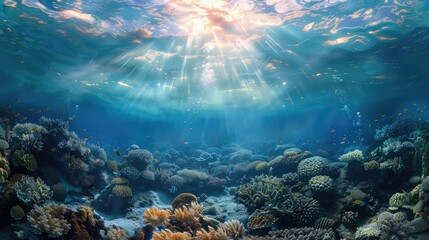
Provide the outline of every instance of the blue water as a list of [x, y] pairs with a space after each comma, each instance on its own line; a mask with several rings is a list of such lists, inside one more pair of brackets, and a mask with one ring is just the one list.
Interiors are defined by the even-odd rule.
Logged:
[[374, 143], [375, 130], [399, 118], [411, 118], [426, 121], [429, 117], [429, 2], [422, 0], [376, 0], [372, 1], [332, 0], [112, 0], [70, 1], [4, 0], [0, 12], [0, 118], [3, 125], [38, 121], [41, 116], [60, 119], [69, 123], [70, 128], [89, 143], [102, 146], [113, 159], [115, 149], [124, 154], [132, 143], [151, 151], [172, 148], [183, 150], [211, 146], [220, 147], [236, 143], [257, 153], [263, 144], [279, 145], [293, 143], [313, 152], [322, 149], [337, 155], [348, 149], [365, 148]]

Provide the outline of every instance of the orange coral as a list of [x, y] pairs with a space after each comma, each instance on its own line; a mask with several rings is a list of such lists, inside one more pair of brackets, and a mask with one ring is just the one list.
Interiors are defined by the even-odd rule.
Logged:
[[175, 233], [170, 230], [166, 229], [168, 230], [161, 231], [160, 233], [154, 233], [152, 240], [191, 240], [191, 236], [187, 233]]
[[209, 226], [208, 228], [209, 230], [208, 232], [204, 229], [197, 231], [197, 239], [202, 240], [227, 240], [227, 236], [225, 232], [220, 228], [216, 231], [213, 227]]
[[168, 210], [161, 210], [157, 208], [153, 207], [155, 208], [147, 208], [143, 215], [144, 221], [145, 224], [153, 227], [157, 227], [164, 226], [168, 225], [169, 221], [170, 213]]

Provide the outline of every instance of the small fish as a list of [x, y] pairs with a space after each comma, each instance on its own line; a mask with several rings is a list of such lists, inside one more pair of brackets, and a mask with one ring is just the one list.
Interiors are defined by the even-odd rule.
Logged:
[[184, 145], [188, 145], [190, 143], [188, 141], [184, 141], [183, 143]]
[[97, 159], [93, 160], [92, 164], [94, 165], [100, 162], [102, 160], [99, 158], [95, 158]]
[[28, 107], [27, 110], [30, 111], [34, 111], [34, 108], [30, 107]]
[[81, 139], [83, 141], [88, 141], [90, 139], [86, 137]]
[[113, 149], [114, 153], [119, 157], [121, 157], [121, 154], [119, 150], [117, 149]]
[[43, 112], [45, 112], [49, 110], [49, 107], [45, 107], [43, 110]]
[[354, 205], [360, 206], [364, 206], [365, 204], [365, 202], [361, 200], [357, 199], [358, 200], [355, 200], [351, 203]]
[[24, 121], [28, 119], [28, 117], [23, 117], [19, 120], [22, 121]]
[[35, 114], [39, 114], [43, 111], [42, 110], [38, 110], [33, 113]]
[[177, 191], [178, 190], [176, 186], [172, 186], [169, 188], [169, 191], [171, 194], [175, 194]]
[[20, 116], [20, 113], [18, 112], [16, 113], [15, 113], [12, 117], [16, 118]]
[[65, 113], [65, 111], [61, 111], [60, 114], [60, 115], [64, 115]]
[[22, 101], [21, 100], [21, 99], [18, 98], [13, 101], [17, 103]]

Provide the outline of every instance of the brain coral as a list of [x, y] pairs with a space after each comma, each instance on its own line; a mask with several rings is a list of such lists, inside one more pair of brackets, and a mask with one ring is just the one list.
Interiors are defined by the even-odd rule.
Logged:
[[309, 185], [312, 190], [316, 192], [328, 192], [332, 190], [333, 188], [333, 179], [328, 176], [322, 175], [317, 175], [319, 176], [312, 177], [309, 181]]
[[20, 181], [15, 183], [13, 188], [17, 196], [21, 201], [27, 205], [39, 204], [52, 197], [52, 192], [48, 186], [39, 178], [35, 179], [34, 177], [23, 176]]
[[305, 179], [308, 179], [315, 176], [325, 174], [329, 167], [328, 163], [329, 161], [325, 158], [317, 156], [315, 156], [303, 160], [299, 163], [298, 168], [298, 172], [299, 176]]
[[114, 196], [124, 198], [131, 198], [133, 195], [132, 189], [128, 186], [122, 185], [117, 185], [113, 187], [112, 192]]
[[128, 151], [127, 155], [124, 156], [124, 158], [127, 162], [129, 164], [135, 167], [140, 171], [145, 170], [149, 163], [154, 160], [154, 158], [152, 154], [147, 150], [143, 149], [135, 149]]
[[353, 150], [355, 151], [351, 151], [344, 154], [339, 157], [339, 160], [345, 162], [357, 161], [362, 162], [364, 161], [363, 152], [360, 150]]
[[31, 224], [37, 234], [41, 234], [46, 233], [49, 237], [54, 238], [60, 237], [68, 233], [71, 227], [70, 223], [64, 217], [67, 212], [71, 211], [71, 209], [63, 205], [48, 204], [44, 206], [37, 206], [29, 212], [28, 216], [28, 220]]
[[394, 193], [389, 200], [389, 203], [390, 207], [400, 207], [411, 204], [410, 203], [410, 195], [407, 193]]

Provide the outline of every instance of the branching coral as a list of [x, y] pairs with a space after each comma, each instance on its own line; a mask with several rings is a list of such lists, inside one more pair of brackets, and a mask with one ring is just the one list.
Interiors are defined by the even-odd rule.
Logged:
[[56, 137], [64, 137], [67, 135], [68, 129], [68, 123], [59, 119], [55, 119], [43, 117], [42, 116], [39, 120], [39, 124], [47, 130], [47, 134]]
[[170, 212], [167, 210], [161, 210], [157, 208], [147, 208], [143, 215], [144, 223], [145, 224], [156, 228], [159, 227], [164, 227], [168, 225], [169, 224]]
[[210, 226], [208, 227], [209, 231], [207, 231], [204, 229], [197, 231], [196, 236], [197, 234], [197, 239], [202, 240], [226, 240], [228, 239], [226, 233], [220, 227], [217, 231], [212, 227]]
[[17, 196], [21, 201], [27, 205], [39, 204], [52, 197], [52, 192], [48, 186], [39, 178], [35, 179], [32, 177], [27, 176], [23, 176], [20, 181], [15, 183], [13, 188]]
[[264, 213], [256, 211], [249, 216], [247, 226], [250, 229], [258, 229], [270, 227], [278, 220], [278, 217], [271, 213]]
[[21, 150], [17, 150], [13, 153], [12, 160], [12, 164], [15, 166], [24, 166], [27, 170], [32, 171], [36, 171], [37, 169], [37, 161], [34, 156], [34, 155], [30, 153], [26, 153], [25, 151]]
[[238, 239], [244, 236], [245, 231], [244, 226], [243, 224], [236, 220], [232, 220], [224, 223], [219, 224], [219, 229], [223, 229], [222, 230], [227, 236], [228, 237], [234, 239]]
[[64, 217], [67, 212], [71, 211], [71, 209], [63, 205], [48, 204], [44, 206], [37, 206], [29, 212], [28, 216], [28, 220], [31, 224], [37, 234], [47, 234], [48, 236], [53, 238], [60, 237], [68, 233], [71, 227], [70, 223]]
[[202, 181], [206, 180], [208, 177], [208, 175], [204, 172], [196, 170], [188, 169], [178, 170], [177, 175], [178, 175], [184, 179], [186, 183], [188, 183]]
[[106, 238], [108, 240], [126, 240], [130, 239], [130, 237], [126, 229], [116, 228], [110, 228], [108, 231]]
[[164, 230], [159, 233], [154, 233], [152, 240], [191, 240], [191, 236], [187, 233], [181, 233], [177, 232], [175, 233], [168, 229]]
[[294, 239], [305, 240], [330, 240], [335, 239], [335, 234], [332, 229], [318, 229], [310, 227], [304, 228], [294, 228], [282, 230], [272, 231], [268, 235], [264, 237], [250, 236], [244, 238], [244, 240], [262, 240], [267, 239], [280, 240], [290, 240]]

